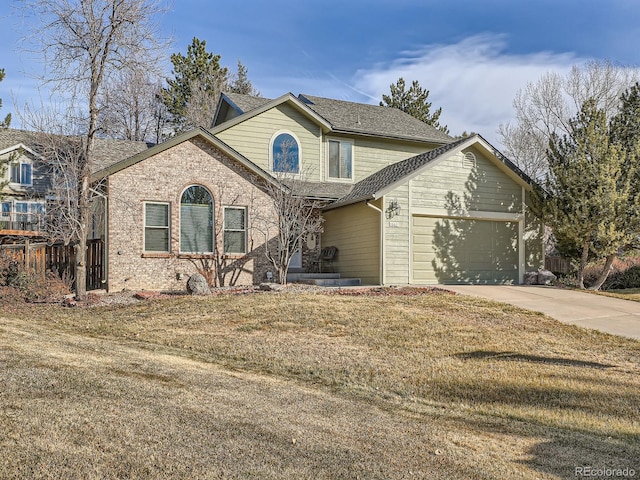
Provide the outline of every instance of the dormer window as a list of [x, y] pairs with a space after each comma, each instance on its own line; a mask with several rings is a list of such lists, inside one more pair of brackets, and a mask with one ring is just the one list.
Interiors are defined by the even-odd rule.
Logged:
[[274, 172], [284, 173], [299, 174], [300, 172], [300, 150], [298, 142], [294, 136], [288, 133], [280, 133], [275, 136], [272, 146], [272, 167]]

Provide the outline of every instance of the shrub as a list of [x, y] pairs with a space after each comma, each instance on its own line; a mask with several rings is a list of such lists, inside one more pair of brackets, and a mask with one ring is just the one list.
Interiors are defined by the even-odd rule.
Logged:
[[31, 270], [27, 270], [18, 262], [5, 253], [0, 253], [0, 303], [4, 305], [21, 302], [58, 302], [62, 300], [64, 296], [69, 293], [69, 288], [68, 284], [51, 271], [44, 274], [37, 274]]
[[[628, 257], [618, 258], [614, 261], [611, 272], [601, 289], [604, 290], [630, 288], [640, 288], [640, 257]], [[588, 287], [596, 283], [596, 281], [603, 269], [603, 260], [596, 264], [589, 264], [585, 270], [585, 286]]]

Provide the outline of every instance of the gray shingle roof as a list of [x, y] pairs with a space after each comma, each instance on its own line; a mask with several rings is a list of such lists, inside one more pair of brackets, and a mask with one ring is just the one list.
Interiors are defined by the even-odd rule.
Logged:
[[225, 93], [225, 96], [228, 98], [244, 113], [259, 107], [271, 101], [271, 99], [241, 94], [233, 93]]
[[366, 178], [355, 184], [350, 192], [336, 201], [335, 204], [347, 204], [354, 203], [368, 199], [372, 199], [377, 192], [409, 175], [416, 170], [446, 153], [454, 149], [464, 142], [469, 141], [468, 137], [459, 140], [399, 162], [391, 164]]
[[330, 99], [301, 94], [298, 98], [305, 103], [313, 110], [328, 121], [335, 130], [344, 132], [430, 142], [439, 143], [452, 143], [453, 138], [441, 131], [413, 117], [398, 109], [373, 105]]
[[[297, 98], [330, 124], [334, 131], [364, 135], [437, 143], [450, 143], [454, 139], [441, 131], [397, 109], [372, 105], [331, 99], [301, 94]], [[231, 93], [224, 93], [227, 98], [244, 113], [249, 112], [266, 104], [271, 101], [270, 99]]]
[[[96, 138], [94, 146], [94, 163], [91, 168], [94, 172], [107, 167], [117, 162], [134, 155], [149, 148], [151, 145], [144, 142], [138, 142], [126, 140], [118, 140], [112, 139]], [[37, 153], [41, 150], [38, 145], [38, 133], [31, 131], [11, 129], [0, 130], [0, 150], [12, 147], [21, 143]]]
[[284, 182], [288, 186], [293, 188], [293, 193], [319, 199], [335, 200], [348, 194], [353, 185], [349, 184], [332, 182], [298, 182], [294, 184], [289, 184], [288, 182]]

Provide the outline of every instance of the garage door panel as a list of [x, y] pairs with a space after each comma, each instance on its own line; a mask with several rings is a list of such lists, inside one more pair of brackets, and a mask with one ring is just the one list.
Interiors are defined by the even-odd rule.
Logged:
[[518, 222], [495, 221], [419, 216], [414, 216], [412, 222], [412, 277], [414, 283], [517, 283], [518, 279]]

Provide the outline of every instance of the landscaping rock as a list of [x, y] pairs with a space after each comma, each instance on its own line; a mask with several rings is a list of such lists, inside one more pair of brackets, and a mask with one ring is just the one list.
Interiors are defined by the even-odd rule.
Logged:
[[537, 283], [540, 285], [549, 285], [553, 283], [558, 278], [551, 271], [543, 269], [539, 269], [538, 271], [537, 278]]
[[186, 285], [187, 291], [190, 295], [211, 295], [211, 290], [206, 279], [203, 275], [197, 273], [189, 277]]
[[525, 272], [524, 277], [524, 281], [522, 282], [526, 285], [536, 285], [538, 282], [538, 272], [536, 271], [534, 272]]

